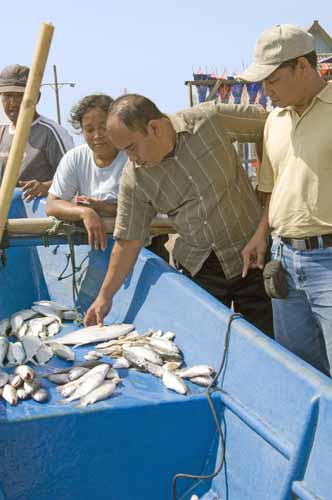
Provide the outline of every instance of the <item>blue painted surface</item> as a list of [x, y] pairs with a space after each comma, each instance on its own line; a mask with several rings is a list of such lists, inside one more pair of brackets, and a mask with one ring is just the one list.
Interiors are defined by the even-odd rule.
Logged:
[[[166, 390], [159, 380], [149, 375], [123, 370], [123, 383], [115, 397], [84, 410], [59, 404], [57, 394], [52, 386], [50, 403], [43, 406], [31, 401], [23, 402], [12, 408], [0, 402], [0, 481], [6, 500], [106, 499], [111, 500], [164, 500], [172, 498], [171, 487], [172, 475], [177, 472], [211, 473], [220, 456], [219, 441], [203, 390], [193, 386], [191, 396], [183, 397]], [[293, 498], [330, 500], [332, 488], [330, 465], [332, 457], [332, 385], [329, 379], [279, 346], [242, 319], [233, 322], [226, 366], [220, 381], [223, 391], [216, 394], [215, 399], [226, 440], [226, 462], [222, 473], [210, 483], [204, 482], [195, 487], [193, 481], [179, 481], [178, 499], [188, 500], [194, 492], [206, 500], [284, 500]], [[147, 250], [143, 250], [133, 271], [115, 298], [109, 322], [133, 322], [140, 333], [150, 327], [173, 331], [177, 334], [176, 341], [183, 350], [187, 364], [208, 363], [216, 369], [221, 361], [227, 320], [231, 312], [185, 277], [177, 273]], [[90, 267], [80, 291], [81, 302], [87, 307], [97, 291], [108, 262], [110, 247], [106, 253], [94, 252], [90, 255]], [[69, 282], [57, 282], [48, 276], [51, 256], [38, 254], [52, 298], [61, 301], [69, 295]], [[14, 302], [1, 307], [1, 314], [6, 317], [19, 302], [30, 303], [34, 294], [33, 287], [26, 289], [17, 282]], [[16, 254], [24, 249], [8, 249], [8, 258], [15, 262]], [[53, 361], [40, 371], [49, 370], [64, 363]], [[52, 272], [56, 277], [60, 260], [59, 256]], [[90, 348], [78, 348], [79, 359]], [[43, 282], [44, 278], [39, 269], [35, 276]]]

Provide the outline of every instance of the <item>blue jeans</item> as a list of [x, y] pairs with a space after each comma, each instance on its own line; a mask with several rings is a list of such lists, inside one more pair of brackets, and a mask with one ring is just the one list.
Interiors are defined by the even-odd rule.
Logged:
[[332, 247], [312, 250], [299, 251], [281, 242], [280, 238], [276, 237], [273, 242], [272, 249], [272, 260], [280, 259], [284, 268], [287, 272], [288, 280], [289, 294], [286, 299], [272, 299], [275, 339], [285, 347], [327, 375], [331, 377], [332, 365]]

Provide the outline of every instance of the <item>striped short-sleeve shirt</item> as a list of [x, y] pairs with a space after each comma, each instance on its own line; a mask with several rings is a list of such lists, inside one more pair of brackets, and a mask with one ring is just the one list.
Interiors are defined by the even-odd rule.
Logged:
[[152, 167], [139, 166], [129, 160], [124, 170], [121, 180], [115, 231], [114, 236], [119, 239], [132, 240], [144, 240], [148, 237], [151, 220], [158, 212], [168, 215], [170, 224], [174, 227], [178, 234], [172, 245], [174, 259], [185, 267], [192, 275], [196, 274], [212, 251], [216, 253], [226, 277], [231, 278], [240, 274], [242, 269], [241, 251], [253, 234], [260, 220], [261, 212], [256, 196], [233, 145], [234, 141], [245, 142], [261, 142], [267, 113], [262, 108], [254, 106], [232, 105], [208, 102], [169, 116], [177, 135], [177, 143], [173, 155], [164, 159], [159, 165]]

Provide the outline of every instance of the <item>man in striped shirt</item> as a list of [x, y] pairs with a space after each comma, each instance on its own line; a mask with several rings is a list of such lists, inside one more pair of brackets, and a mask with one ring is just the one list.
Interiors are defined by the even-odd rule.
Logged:
[[147, 98], [134, 94], [120, 97], [111, 104], [107, 127], [112, 142], [121, 150], [125, 150], [130, 160], [125, 167], [121, 180], [115, 231], [116, 241], [106, 276], [98, 296], [86, 314], [86, 324], [100, 323], [111, 307], [113, 297], [134, 264], [141, 247], [148, 236], [150, 222], [158, 212], [166, 214], [178, 234], [172, 250], [176, 263], [195, 281], [229, 307], [233, 301], [235, 310], [243, 313], [246, 318], [268, 334], [272, 335], [272, 318], [271, 303], [265, 293], [261, 270], [252, 270], [245, 279], [241, 277], [242, 265], [241, 251], [254, 233], [260, 218], [261, 210], [247, 175], [233, 146], [234, 141], [261, 142], [266, 116], [264, 109], [252, 106], [226, 105], [215, 102], [208, 102], [170, 116], [164, 114]]
[[[66, 130], [51, 120], [39, 115], [36, 111], [32, 125], [28, 141], [24, 154], [17, 185], [22, 188], [24, 199], [29, 201], [38, 196], [46, 196], [56, 169], [63, 155], [74, 146], [72, 138]], [[14, 135], [20, 108], [29, 73], [29, 68], [16, 64], [4, 68], [0, 74], [0, 93], [5, 113], [10, 120], [10, 124], [0, 125], [0, 181], [3, 176]]]

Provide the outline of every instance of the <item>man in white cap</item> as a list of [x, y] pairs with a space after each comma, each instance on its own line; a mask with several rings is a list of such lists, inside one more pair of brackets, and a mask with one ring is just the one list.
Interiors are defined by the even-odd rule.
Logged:
[[[270, 97], [274, 108], [266, 123], [264, 134], [264, 154], [259, 176], [258, 190], [269, 194], [263, 217], [256, 232], [243, 251], [243, 276], [252, 268], [263, 268], [268, 236], [271, 229], [273, 235], [272, 258], [276, 261], [280, 261], [285, 271], [288, 294], [286, 298], [273, 298], [273, 308], [275, 337], [284, 346], [326, 374], [331, 375], [332, 367], [332, 214], [331, 203], [332, 181], [332, 85], [323, 80], [317, 72], [317, 57], [312, 36], [307, 32], [295, 26], [286, 24], [276, 26], [263, 32], [256, 45], [254, 53], [254, 63], [240, 76], [243, 80], [251, 82], [262, 81], [265, 93]], [[274, 296], [280, 296], [278, 289]]]
[[[21, 188], [26, 201], [30, 201], [36, 197], [46, 196], [57, 167], [63, 155], [74, 146], [72, 138], [65, 129], [53, 121], [36, 113], [32, 124], [28, 141], [24, 154], [19, 175], [18, 184]], [[16, 64], [5, 67], [0, 73], [0, 94], [5, 114], [10, 119], [10, 124], [0, 124], [0, 181], [1, 181], [7, 161], [14, 135], [20, 109], [29, 73], [29, 67]]]

